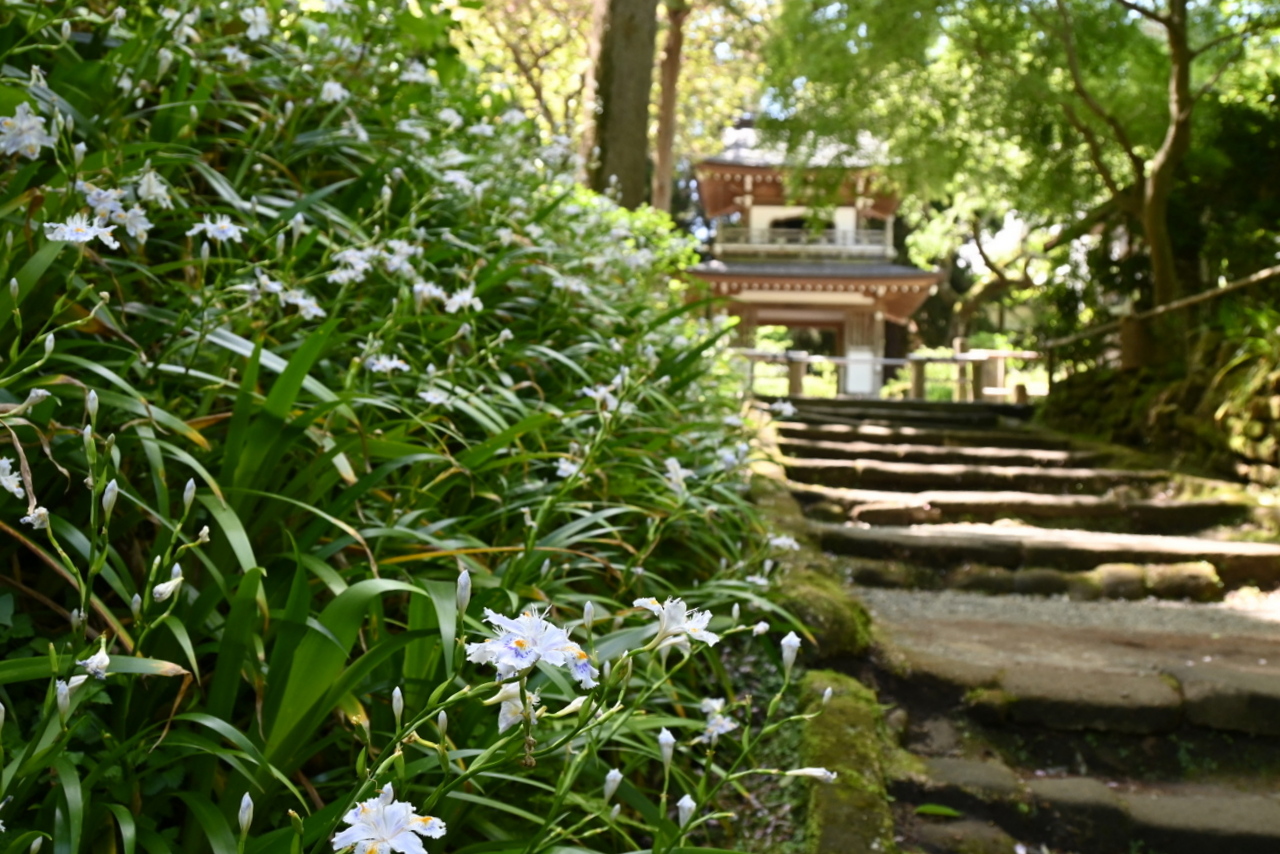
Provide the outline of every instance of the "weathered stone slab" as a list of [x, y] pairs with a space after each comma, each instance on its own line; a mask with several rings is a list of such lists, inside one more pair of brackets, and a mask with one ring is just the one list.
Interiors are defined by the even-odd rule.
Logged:
[[1164, 854], [1273, 854], [1280, 849], [1280, 800], [1274, 797], [1224, 793], [1216, 796], [1137, 794], [1122, 796], [1133, 823], [1133, 838]]
[[[786, 398], [798, 407], [807, 407], [838, 412], [877, 412], [892, 416], [906, 412], [926, 412], [936, 414], [964, 415], [969, 414], [992, 414], [1022, 420], [1029, 418], [1034, 414], [1034, 407], [1025, 404], [1003, 403], [991, 401], [937, 401], [908, 399], [904, 400], [853, 398], [802, 398]], [[762, 395], [762, 400], [773, 401], [780, 398]]]
[[946, 446], [974, 446], [1068, 450], [1073, 447], [1070, 440], [1029, 430], [989, 429], [990, 430], [956, 429], [899, 425], [867, 424], [858, 420], [842, 424], [783, 421], [775, 424], [779, 436], [802, 439], [839, 441], [856, 441], [893, 444], [932, 444]]
[[1104, 455], [1094, 452], [975, 446], [943, 446], [913, 443], [889, 443], [783, 438], [777, 444], [784, 454], [798, 458], [857, 459], [938, 464], [960, 464], [1005, 465], [1035, 467], [1082, 467], [1096, 464], [1102, 461]]
[[[1018, 519], [1033, 523], [1047, 522], [1059, 527], [1168, 535], [1192, 533], [1210, 527], [1241, 521], [1249, 515], [1252, 504], [1243, 499], [1197, 499], [1178, 501], [1167, 499], [1126, 499], [1095, 495], [1064, 495], [1009, 491], [931, 491], [912, 492], [830, 487], [791, 481], [791, 488], [800, 499], [808, 502], [823, 501], [838, 503], [859, 512], [858, 519], [871, 524], [902, 524], [968, 522], [988, 523], [1001, 519]], [[879, 505], [870, 517], [863, 518], [859, 509], [869, 504]], [[912, 519], [924, 513], [928, 518]]]
[[1012, 770], [997, 760], [980, 760], [938, 757], [925, 759], [926, 772], [931, 784], [955, 788], [984, 799], [995, 798], [1022, 799], [1025, 794], [1022, 784]]
[[1002, 671], [998, 665], [967, 660], [962, 657], [947, 655], [935, 655], [916, 646], [894, 645], [890, 652], [898, 666], [916, 683], [932, 683], [963, 691], [993, 687], [999, 684]]
[[1280, 735], [1280, 674], [1265, 672], [1260, 668], [1253, 670], [1202, 663], [1195, 666], [1170, 668], [1167, 672], [1179, 681], [1182, 690], [1188, 722], [1198, 726], [1263, 735]]
[[[1213, 565], [1227, 590], [1250, 584], [1270, 589], [1280, 584], [1280, 544], [1205, 540], [1187, 537], [1172, 537], [994, 525], [924, 525], [904, 527], [872, 528], [813, 524], [823, 549], [838, 554], [877, 558], [919, 561], [940, 567], [955, 566], [965, 561], [1010, 568], [1034, 566], [1072, 570], [1088, 570], [1108, 564], [1163, 564], [1203, 560]], [[1136, 577], [1143, 578], [1139, 567]]]
[[1166, 482], [1170, 477], [1166, 472], [1110, 469], [913, 463], [864, 460], [843, 460], [786, 458], [781, 461], [791, 480], [834, 487], [919, 492], [930, 490], [1012, 490], [1046, 494], [1101, 494], [1120, 486], [1144, 487]]
[[1146, 733], [1167, 732], [1177, 728], [1182, 718], [1182, 700], [1177, 690], [1159, 675], [1131, 673], [1086, 673], [1075, 670], [1023, 666], [1009, 669], [1002, 675], [998, 702], [990, 705], [989, 712], [1015, 722], [1065, 730], [1104, 730], [1116, 732]]
[[955, 408], [941, 410], [923, 405], [896, 405], [889, 402], [865, 402], [840, 404], [830, 401], [801, 400], [792, 402], [798, 410], [794, 418], [798, 420], [861, 420], [885, 423], [912, 424], [937, 424], [943, 426], [968, 426], [991, 427], [999, 426], [1002, 422], [1001, 414], [986, 408]]
[[1028, 784], [1037, 805], [1055, 815], [1056, 834], [1089, 844], [1091, 850], [1126, 850], [1131, 834], [1131, 821], [1123, 803], [1103, 782], [1087, 777], [1033, 779]]
[[973, 820], [958, 820], [942, 822], [921, 822], [915, 831], [915, 841], [928, 847], [930, 851], [954, 852], [954, 854], [1016, 854], [1027, 851], [1025, 846], [1019, 847], [1019, 843], [998, 826], [988, 822]]

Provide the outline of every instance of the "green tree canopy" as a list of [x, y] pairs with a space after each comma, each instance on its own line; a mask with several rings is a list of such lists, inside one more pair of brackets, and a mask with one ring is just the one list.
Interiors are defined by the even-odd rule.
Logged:
[[1168, 302], [1180, 291], [1167, 219], [1174, 178], [1191, 148], [1197, 104], [1230, 88], [1270, 58], [1265, 49], [1274, 46], [1276, 19], [1268, 4], [1179, 0], [849, 0], [827, 3], [785, 0], [767, 55], [776, 124], [792, 143], [834, 141], [870, 152], [888, 176], [915, 201], [915, 214], [934, 223], [917, 245], [918, 253], [939, 256], [975, 233], [975, 216], [997, 221], [1014, 210], [1046, 239], [1056, 234], [1059, 244], [1110, 217], [1126, 217], [1145, 244], [1151, 272], [1145, 281], [1156, 303]]

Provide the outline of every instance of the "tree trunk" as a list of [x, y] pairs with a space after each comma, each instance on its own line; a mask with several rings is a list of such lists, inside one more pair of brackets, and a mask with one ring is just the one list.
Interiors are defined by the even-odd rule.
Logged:
[[690, 12], [689, 6], [677, 0], [672, 0], [667, 4], [668, 28], [666, 43], [660, 69], [660, 98], [658, 112], [658, 121], [651, 203], [654, 208], [670, 212], [672, 202], [675, 158], [674, 147], [677, 120], [676, 111], [679, 77], [681, 70], [684, 37], [683, 26]]
[[647, 189], [648, 115], [657, 23], [657, 0], [597, 0], [593, 39], [594, 84], [591, 88], [593, 125], [589, 138], [588, 184], [602, 193], [616, 183], [615, 196], [624, 207], [635, 208], [645, 201]]
[[1170, 52], [1169, 108], [1170, 122], [1161, 146], [1149, 162], [1143, 197], [1142, 224], [1149, 251], [1152, 271], [1153, 301], [1158, 306], [1172, 301], [1181, 295], [1168, 221], [1169, 198], [1173, 188], [1176, 170], [1189, 149], [1191, 141], [1191, 117], [1194, 100], [1190, 84], [1191, 67], [1194, 57], [1188, 45], [1187, 18], [1187, 0], [1172, 0], [1165, 28]]

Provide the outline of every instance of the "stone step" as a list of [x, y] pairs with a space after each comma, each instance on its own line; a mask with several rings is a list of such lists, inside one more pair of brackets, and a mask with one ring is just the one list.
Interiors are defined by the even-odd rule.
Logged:
[[781, 461], [790, 480], [839, 488], [877, 489], [910, 492], [933, 490], [968, 491], [1019, 491], [1046, 494], [1102, 494], [1119, 486], [1151, 486], [1167, 482], [1171, 476], [1166, 472], [1092, 468], [1050, 468], [1031, 466], [894, 462], [867, 460], [814, 459], [785, 458]]
[[786, 398], [763, 396], [762, 400], [771, 403], [779, 399], [786, 399], [796, 407], [828, 410], [840, 413], [882, 413], [890, 417], [902, 412], [961, 415], [995, 415], [1024, 420], [1034, 415], [1034, 406], [1007, 403], [877, 399], [855, 398], [810, 398], [806, 397]]
[[783, 421], [776, 424], [779, 435], [791, 438], [827, 441], [855, 441], [869, 443], [900, 444], [930, 444], [944, 446], [971, 446], [1013, 448], [1040, 448], [1048, 450], [1068, 450], [1072, 448], [1070, 440], [1029, 430], [971, 430], [861, 424], [823, 424], [794, 421]]
[[1001, 519], [1014, 519], [1045, 526], [1149, 534], [1189, 534], [1216, 526], [1246, 521], [1255, 505], [1244, 498], [1150, 499], [1087, 495], [1058, 495], [1008, 491], [987, 492], [969, 491], [928, 491], [913, 493], [879, 490], [843, 489], [793, 483], [789, 484], [800, 503], [820, 521], [834, 522], [848, 520], [874, 525], [902, 525], [961, 522], [994, 522]]
[[[1219, 786], [1125, 784], [1082, 776], [1037, 777], [1018, 774], [996, 760], [927, 757], [922, 759], [923, 771], [897, 779], [890, 788], [891, 795], [908, 804], [935, 804], [961, 812], [971, 825], [985, 819], [1010, 835], [1030, 843], [1092, 854], [1129, 854], [1137, 849], [1168, 854], [1271, 854], [1280, 849], [1280, 798], [1267, 794], [1250, 794]], [[966, 851], [937, 845], [937, 839], [945, 844], [946, 834], [938, 832], [935, 827], [912, 833], [938, 850]], [[966, 828], [958, 837], [977, 833]], [[996, 847], [975, 850], [1001, 851]]]
[[1157, 599], [1196, 602], [1215, 602], [1224, 600], [1227, 592], [1214, 566], [1202, 560], [1169, 564], [1105, 564], [1087, 572], [1057, 570], [1045, 568], [1014, 570], [982, 565], [964, 565], [943, 574], [934, 566], [878, 560], [849, 559], [845, 568], [846, 577], [857, 585], [875, 588], [972, 591], [991, 595], [1064, 596], [1076, 601]]
[[949, 447], [918, 443], [895, 444], [853, 441], [848, 442], [791, 438], [780, 438], [777, 444], [783, 453], [795, 458], [811, 458], [869, 460], [936, 464], [994, 465], [1034, 467], [1083, 467], [1100, 463], [1106, 456], [1098, 452], [1030, 449], [978, 446]]
[[818, 407], [797, 407], [796, 414], [789, 416], [790, 420], [813, 424], [864, 425], [892, 427], [897, 426], [911, 426], [927, 428], [991, 429], [1007, 427], [1009, 420], [993, 413], [969, 413], [959, 414], [935, 413], [923, 411], [890, 413], [870, 411], [862, 413], [841, 411]]
[[1227, 590], [1251, 585], [1270, 590], [1280, 584], [1280, 544], [1220, 541], [1184, 537], [1123, 534], [1078, 530], [975, 524], [916, 525], [904, 527], [858, 527], [811, 523], [825, 552], [861, 557], [924, 563], [942, 569], [968, 562], [1007, 568], [1038, 567], [1086, 571], [1105, 564], [1122, 563], [1151, 564], [1205, 561], [1213, 565]]
[[1280, 636], [1275, 623], [1215, 606], [1178, 606], [1149, 602], [1069, 602], [945, 592], [870, 590], [860, 593], [877, 623], [878, 658], [886, 687], [901, 696], [932, 694], [935, 703], [950, 704], [988, 727], [1031, 727], [1048, 730], [1109, 732], [1142, 736], [1184, 732], [1216, 732], [1268, 737], [1280, 736]]

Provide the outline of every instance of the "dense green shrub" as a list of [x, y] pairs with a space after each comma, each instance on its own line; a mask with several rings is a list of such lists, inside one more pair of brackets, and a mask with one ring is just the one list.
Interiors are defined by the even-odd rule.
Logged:
[[[750, 715], [721, 662], [706, 652], [715, 635], [751, 631], [739, 606], [784, 632], [787, 622], [761, 595], [759, 525], [741, 497], [746, 448], [735, 401], [713, 379], [725, 331], [700, 320], [670, 277], [690, 257], [659, 216], [623, 211], [573, 185], [563, 142], [542, 144], [523, 115], [497, 93], [473, 89], [449, 46], [452, 22], [423, 3], [7, 3], [0, 7], [0, 432], [12, 444], [0, 466], [0, 597], [6, 850], [24, 850], [36, 837], [53, 839], [54, 851], [324, 850], [358, 841], [363, 814], [429, 812], [446, 826], [448, 851], [675, 850], [690, 839], [732, 839], [713, 822], [717, 791], [752, 771], [748, 748], [780, 723], [777, 701]], [[402, 833], [404, 852], [439, 821]], [[665, 761], [659, 732], [674, 734], [676, 761]], [[777, 631], [754, 641], [775, 662]]]

